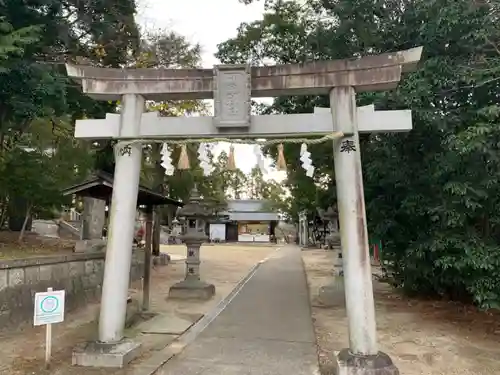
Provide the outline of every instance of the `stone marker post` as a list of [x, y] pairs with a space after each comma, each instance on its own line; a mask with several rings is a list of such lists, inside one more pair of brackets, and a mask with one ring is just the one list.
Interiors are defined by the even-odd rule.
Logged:
[[106, 203], [104, 200], [87, 197], [84, 197], [83, 201], [84, 201], [83, 219], [86, 223], [86, 233], [82, 240], [101, 240], [103, 228], [105, 224], [105, 213]]
[[84, 208], [82, 216], [81, 231], [81, 235], [80, 240], [75, 243], [75, 252], [94, 251], [99, 251], [106, 245], [102, 238], [103, 236], [103, 230], [106, 220], [105, 215], [106, 201], [89, 197], [84, 197], [83, 201], [84, 203]]

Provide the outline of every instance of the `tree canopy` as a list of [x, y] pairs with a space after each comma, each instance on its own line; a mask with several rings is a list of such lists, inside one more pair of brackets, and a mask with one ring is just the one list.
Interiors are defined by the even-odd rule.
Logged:
[[118, 1], [102, 0], [89, 2], [52, 0], [0, 1], [0, 167], [5, 175], [2, 181], [0, 201], [0, 227], [8, 208], [11, 219], [18, 215], [25, 216], [29, 195], [19, 192], [18, 177], [31, 175], [33, 171], [50, 161], [52, 180], [34, 179], [32, 186], [39, 185], [47, 189], [59, 192], [57, 200], [50, 199], [51, 204], [60, 205], [65, 201], [60, 194], [61, 184], [70, 184], [83, 175], [92, 165], [88, 163], [88, 145], [74, 140], [72, 133], [74, 119], [86, 117], [103, 117], [106, 112], [114, 111], [115, 103], [98, 102], [82, 94], [78, 84], [69, 80], [65, 71], [64, 62], [73, 61], [102, 66], [125, 67], [136, 52], [139, 44], [139, 32], [134, 20], [135, 4], [133, 0]]
[[[498, 180], [500, 176], [498, 154], [500, 107], [500, 53], [499, 4], [494, 1], [444, 0], [356, 0], [352, 1], [308, 0], [301, 2], [282, 0], [267, 0], [264, 20], [241, 25], [236, 37], [219, 45], [218, 56], [223, 63], [287, 63], [355, 57], [424, 46], [424, 55], [418, 71], [405, 76], [397, 89], [386, 92], [358, 94], [358, 105], [375, 104], [376, 109], [412, 109], [414, 129], [407, 134], [364, 135], [361, 140], [366, 206], [371, 236], [384, 240], [383, 256], [391, 265], [395, 284], [410, 293], [433, 294], [462, 299], [471, 299], [483, 307], [500, 307], [500, 228]], [[306, 178], [298, 163], [298, 147], [290, 144], [284, 147], [290, 165], [286, 184], [292, 196], [290, 212], [293, 217], [301, 210], [327, 206], [335, 203], [335, 185], [331, 144], [318, 145], [311, 149], [313, 164], [319, 168], [313, 180]], [[319, 96], [276, 98], [268, 113], [310, 113], [314, 106], [328, 106], [328, 98]]]

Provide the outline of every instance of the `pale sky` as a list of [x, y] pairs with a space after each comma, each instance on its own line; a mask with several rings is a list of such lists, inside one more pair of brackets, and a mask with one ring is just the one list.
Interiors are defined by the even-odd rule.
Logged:
[[[214, 64], [221, 63], [213, 56], [217, 51], [217, 44], [235, 36], [238, 28], [242, 22], [251, 22], [262, 18], [264, 7], [264, 0], [258, 1], [251, 5], [243, 5], [237, 0], [139, 0], [139, 13], [137, 19], [140, 25], [148, 29], [170, 29], [188, 38], [191, 42], [200, 44], [202, 48], [202, 65], [206, 68], [212, 68]], [[235, 157], [237, 166], [247, 174], [256, 164], [256, 158], [253, 153], [251, 145], [235, 145]], [[284, 177], [281, 172], [271, 171], [268, 177], [280, 180]], [[229, 151], [229, 144], [221, 144], [216, 149]], [[267, 164], [269, 170], [270, 159]]]

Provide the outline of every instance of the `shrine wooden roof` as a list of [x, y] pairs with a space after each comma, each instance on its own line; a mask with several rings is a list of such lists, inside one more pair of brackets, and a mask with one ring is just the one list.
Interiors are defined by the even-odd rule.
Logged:
[[[62, 191], [63, 195], [75, 195], [83, 197], [88, 197], [110, 201], [112, 196], [114, 178], [110, 174], [100, 171], [95, 173], [90, 177], [81, 183], [67, 188]], [[183, 206], [183, 203], [168, 197], [167, 197], [141, 185], [139, 186], [137, 206], [153, 206], [166, 205]]]

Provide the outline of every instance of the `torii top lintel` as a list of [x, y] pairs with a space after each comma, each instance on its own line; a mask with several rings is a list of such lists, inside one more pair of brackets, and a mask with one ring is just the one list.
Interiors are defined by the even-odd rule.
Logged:
[[98, 100], [116, 100], [125, 94], [138, 94], [153, 100], [173, 100], [210, 99], [214, 97], [214, 92], [217, 88], [215, 77], [220, 71], [229, 70], [246, 72], [249, 78], [248, 86], [249, 94], [253, 97], [273, 97], [285, 95], [327, 94], [333, 87], [352, 86], [358, 91], [379, 91], [395, 88], [400, 80], [402, 72], [415, 70], [422, 53], [422, 46], [407, 50], [352, 59], [307, 62], [302, 64], [291, 64], [249, 68], [244, 66], [219, 65], [212, 69], [118, 69], [66, 64], [69, 77], [82, 82], [83, 92]]

